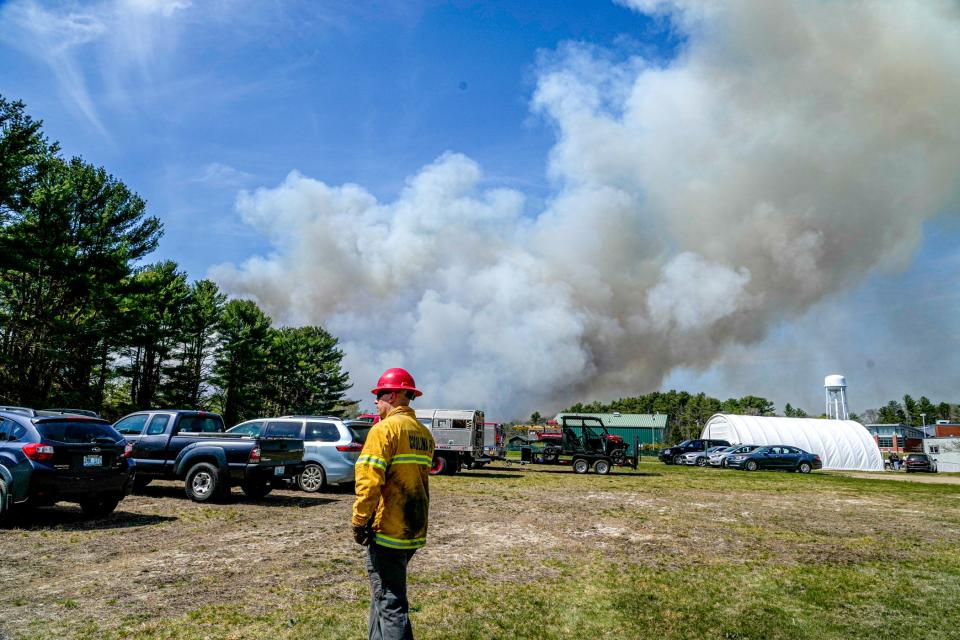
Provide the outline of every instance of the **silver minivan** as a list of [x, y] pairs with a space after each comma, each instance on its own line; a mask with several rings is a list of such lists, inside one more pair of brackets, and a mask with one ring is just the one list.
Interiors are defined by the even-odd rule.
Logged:
[[257, 438], [264, 434], [274, 437], [281, 437], [285, 434], [304, 440], [304, 470], [294, 479], [301, 490], [308, 492], [319, 491], [329, 484], [354, 482], [354, 465], [363, 447], [361, 437], [340, 418], [327, 416], [285, 416], [273, 418], [261, 418], [247, 421], [230, 428], [226, 433], [237, 433]]

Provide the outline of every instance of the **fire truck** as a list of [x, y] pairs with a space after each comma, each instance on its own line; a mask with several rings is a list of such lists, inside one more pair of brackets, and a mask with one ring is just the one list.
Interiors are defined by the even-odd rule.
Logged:
[[435, 442], [435, 450], [431, 475], [453, 475], [465, 466], [469, 468], [484, 461], [484, 412], [479, 410], [417, 409], [415, 411], [417, 420], [432, 432]]

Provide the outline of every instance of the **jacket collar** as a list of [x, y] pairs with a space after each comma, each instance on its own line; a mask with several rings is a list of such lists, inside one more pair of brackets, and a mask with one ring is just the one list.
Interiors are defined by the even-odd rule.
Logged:
[[388, 418], [395, 415], [406, 415], [411, 417], [415, 417], [415, 411], [412, 407], [406, 406], [399, 406], [394, 408], [388, 413], [386, 417]]

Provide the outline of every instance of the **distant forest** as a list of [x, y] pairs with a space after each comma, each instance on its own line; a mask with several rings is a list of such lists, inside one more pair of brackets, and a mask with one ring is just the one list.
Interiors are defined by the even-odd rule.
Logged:
[[201, 408], [221, 412], [228, 426], [253, 416], [290, 413], [341, 414], [350, 406], [344, 395], [351, 382], [341, 367], [342, 354], [337, 340], [321, 327], [273, 328], [269, 317], [251, 300], [229, 300], [209, 279], [190, 282], [174, 261], [147, 263], [164, 232], [159, 218], [146, 214], [146, 202], [103, 168], [60, 155], [58, 144], [43, 136], [40, 123], [26, 114], [23, 103], [0, 98], [0, 404], [47, 408], [84, 408], [115, 418], [132, 410], [156, 407]]
[[[671, 390], [667, 392], [655, 392], [640, 396], [623, 398], [607, 403], [597, 401], [585, 404], [580, 402], [568, 408], [562, 412], [589, 413], [608, 413], [613, 412], [630, 413], [667, 414], [668, 431], [664, 439], [669, 442], [699, 437], [703, 426], [712, 415], [718, 412], [762, 416], [777, 416], [774, 403], [763, 397], [747, 396], [737, 399], [731, 398], [724, 401], [708, 396], [704, 393], [693, 394], [683, 391]], [[850, 418], [865, 424], [875, 423], [920, 425], [924, 422], [929, 425], [939, 419], [956, 420], [960, 417], [960, 405], [943, 402], [935, 404], [923, 395], [917, 400], [906, 394], [902, 401], [892, 400], [881, 408], [868, 410], [859, 415], [851, 413]], [[809, 417], [806, 411], [786, 403], [782, 415], [788, 417]], [[538, 412], [531, 416], [531, 422], [538, 423], [543, 419]], [[822, 413], [812, 417], [825, 417]]]

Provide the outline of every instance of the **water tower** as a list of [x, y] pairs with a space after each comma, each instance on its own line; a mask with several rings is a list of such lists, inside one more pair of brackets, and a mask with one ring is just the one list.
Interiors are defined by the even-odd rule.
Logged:
[[826, 402], [826, 414], [829, 419], [848, 420], [848, 409], [845, 377], [841, 375], [829, 375], [825, 377], [824, 383]]

